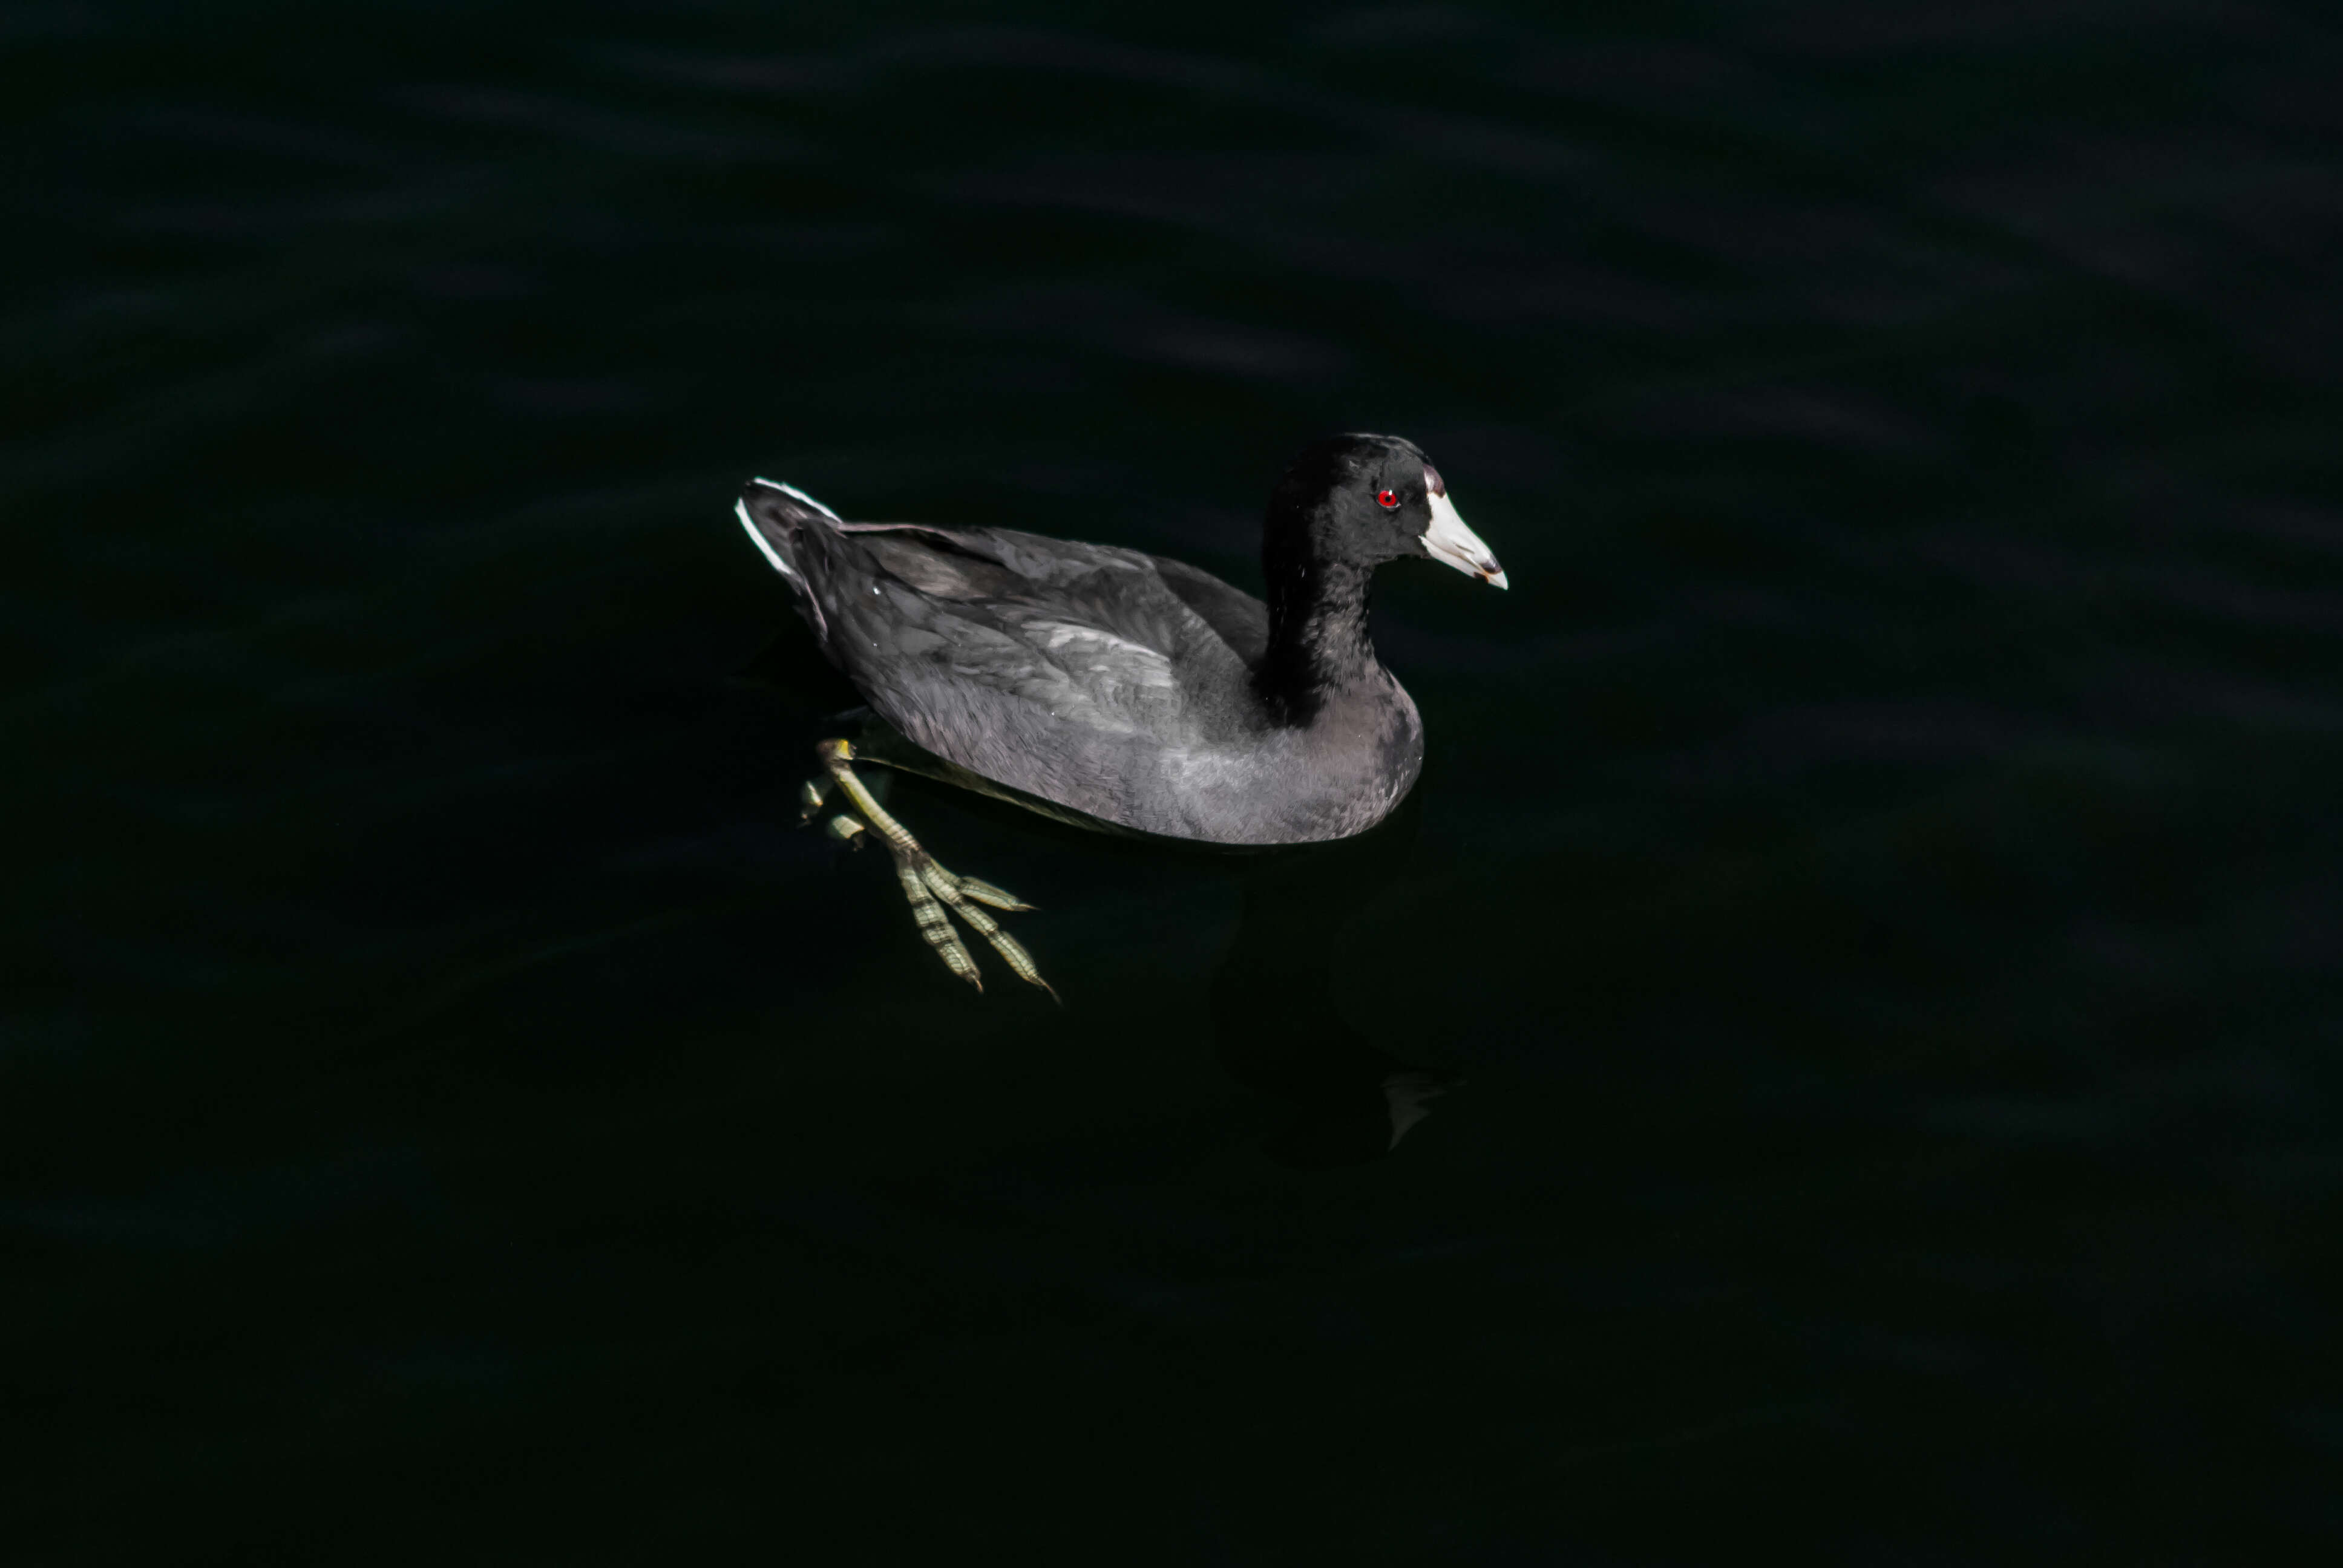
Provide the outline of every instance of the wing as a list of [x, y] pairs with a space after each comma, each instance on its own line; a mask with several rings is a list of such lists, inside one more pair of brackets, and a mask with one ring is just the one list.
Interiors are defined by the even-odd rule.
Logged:
[[1268, 634], [1268, 612], [1264, 603], [1208, 573], [1180, 561], [1151, 556], [1150, 559], [1165, 586], [1186, 604], [1249, 668], [1258, 664], [1266, 648]]
[[844, 525], [845, 542], [867, 555], [869, 572], [843, 574], [830, 601], [835, 649], [877, 709], [919, 745], [989, 778], [1111, 820], [1162, 765], [1163, 753], [1223, 738], [1240, 722], [1251, 661], [1220, 628], [1223, 623], [1257, 655], [1267, 616], [1257, 601], [1195, 569], [1136, 552], [1002, 530], [950, 531], [900, 525]]

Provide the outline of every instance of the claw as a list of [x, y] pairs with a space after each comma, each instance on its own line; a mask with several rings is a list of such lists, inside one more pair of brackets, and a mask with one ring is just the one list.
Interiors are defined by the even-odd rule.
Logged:
[[[870, 836], [884, 843], [894, 859], [899, 879], [924, 939], [953, 974], [983, 990], [978, 965], [951, 924], [952, 913], [983, 937], [1021, 979], [1041, 989], [1062, 1006], [1057, 992], [1043, 980], [1029, 952], [978, 904], [1014, 912], [1033, 908], [1006, 891], [980, 879], [957, 876], [938, 864], [879, 803], [851, 769], [852, 747], [843, 740], [829, 739], [815, 748], [829, 778], [861, 814], [861, 822], [840, 814], [828, 825], [832, 835], [860, 848], [867, 821]], [[802, 794], [810, 815], [828, 788], [809, 783]]]
[[829, 793], [830, 786], [826, 780], [808, 780], [801, 785], [799, 796], [801, 806], [799, 826], [809, 823], [823, 806]]
[[921, 879], [939, 900], [980, 934], [984, 937], [1020, 978], [1047, 991], [1054, 1000], [1062, 1000], [1042, 978], [1027, 950], [990, 915], [963, 900], [968, 879], [955, 877], [930, 860], [920, 868]]
[[962, 876], [958, 879], [960, 895], [1007, 911], [1030, 911], [1036, 907], [993, 885], [972, 877]]
[[899, 860], [898, 875], [924, 940], [934, 949], [950, 971], [982, 992], [981, 976], [971, 956], [955, 934], [942, 904], [930, 894], [918, 866]]

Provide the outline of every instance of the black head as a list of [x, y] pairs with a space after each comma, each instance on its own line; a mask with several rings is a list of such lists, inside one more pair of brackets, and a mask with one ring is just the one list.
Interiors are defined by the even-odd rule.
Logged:
[[1315, 442], [1295, 457], [1272, 495], [1264, 545], [1265, 563], [1272, 580], [1288, 572], [1342, 563], [1369, 568], [1402, 557], [1430, 557], [1504, 588], [1507, 578], [1488, 548], [1463, 523], [1448, 499], [1445, 484], [1417, 446], [1401, 437], [1351, 433]]

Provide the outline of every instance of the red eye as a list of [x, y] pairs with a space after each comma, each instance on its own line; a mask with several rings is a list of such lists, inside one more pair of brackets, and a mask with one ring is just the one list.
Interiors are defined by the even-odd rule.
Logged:
[[1379, 492], [1376, 498], [1379, 504], [1385, 508], [1396, 508], [1399, 504], [1399, 498], [1393, 490], [1386, 488]]

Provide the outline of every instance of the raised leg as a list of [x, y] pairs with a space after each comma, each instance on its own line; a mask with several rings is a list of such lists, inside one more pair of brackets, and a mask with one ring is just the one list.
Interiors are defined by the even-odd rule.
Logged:
[[[894, 859], [899, 879], [923, 937], [951, 972], [982, 990], [978, 966], [952, 926], [948, 910], [985, 939], [1018, 976], [1059, 1000], [1022, 946], [978, 904], [1014, 912], [1032, 908], [989, 882], [953, 874], [940, 866], [880, 804], [852, 769], [853, 749], [850, 741], [832, 739], [819, 742], [815, 749], [830, 781], [844, 795]], [[809, 818], [829, 796], [828, 785], [808, 784], [803, 796]], [[832, 820], [832, 830], [842, 838], [851, 838], [838, 826], [853, 819], [842, 817]]]

